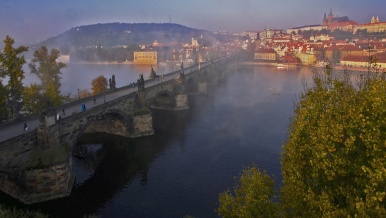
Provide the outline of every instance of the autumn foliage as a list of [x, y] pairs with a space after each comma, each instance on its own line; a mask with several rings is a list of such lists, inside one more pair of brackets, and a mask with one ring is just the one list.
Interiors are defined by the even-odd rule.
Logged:
[[106, 91], [107, 91], [107, 79], [102, 75], [94, 79], [93, 79], [91, 84], [92, 86], [93, 94], [97, 94], [102, 93]]
[[273, 186], [262, 182], [267, 175], [263, 174], [255, 174], [253, 181], [243, 185], [244, 173], [241, 177], [241, 183], [244, 191], [241, 195], [237, 185], [233, 195], [230, 191], [220, 195], [220, 203], [219, 214], [225, 217], [235, 217], [232, 208], [249, 211], [245, 217], [253, 217], [257, 214], [265, 214], [269, 213], [274, 217], [386, 217], [386, 91], [386, 82], [385, 73], [363, 73], [358, 80], [354, 80], [347, 74], [337, 74], [328, 66], [325, 72], [314, 75], [314, 85], [305, 88], [295, 108], [295, 114], [289, 127], [287, 141], [283, 147], [282, 160], [282, 166], [283, 184], [280, 190], [279, 209], [274, 214], [270, 213], [275, 202], [260, 204], [250, 209], [247, 202], [259, 202], [263, 198], [270, 196], [272, 201], [274, 195], [268, 195], [266, 191], [257, 196], [251, 193], [255, 192], [263, 187], [269, 188]]

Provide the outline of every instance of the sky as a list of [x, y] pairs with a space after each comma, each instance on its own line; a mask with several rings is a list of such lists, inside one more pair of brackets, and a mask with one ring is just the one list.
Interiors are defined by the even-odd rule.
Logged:
[[372, 16], [379, 16], [380, 22], [386, 22], [386, 0], [380, 0], [188, 0], [62, 0], [0, 0], [0, 37], [3, 41], [6, 35], [12, 37], [16, 43], [25, 45], [37, 43], [60, 34], [74, 27], [91, 24], [116, 22], [127, 23], [164, 23], [171, 22], [194, 28], [216, 31], [223, 30], [230, 32], [236, 32], [261, 30], [265, 28], [282, 29], [307, 25], [322, 24], [324, 13], [328, 14], [331, 8], [335, 16], [346, 16], [359, 23], [368, 23]]

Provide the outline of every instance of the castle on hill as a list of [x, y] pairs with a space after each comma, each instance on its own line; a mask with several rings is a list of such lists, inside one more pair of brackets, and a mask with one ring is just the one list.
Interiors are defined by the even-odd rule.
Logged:
[[358, 31], [365, 31], [369, 33], [386, 32], [386, 22], [381, 22], [378, 17], [372, 17], [369, 23], [360, 24], [350, 19], [346, 16], [339, 17], [338, 15], [336, 16], [333, 15], [332, 9], [331, 8], [328, 15], [325, 13], [323, 18], [322, 25], [310, 25], [299, 27], [291, 28], [287, 29], [287, 33], [302, 31], [317, 30], [319, 31], [325, 29], [333, 31], [337, 29], [354, 33], [354, 34]]

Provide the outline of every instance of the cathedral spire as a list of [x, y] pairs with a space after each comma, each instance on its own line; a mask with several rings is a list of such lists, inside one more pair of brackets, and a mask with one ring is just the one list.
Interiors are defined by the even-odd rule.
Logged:
[[325, 11], [323, 21], [323, 25], [327, 25], [327, 22], [326, 13]]

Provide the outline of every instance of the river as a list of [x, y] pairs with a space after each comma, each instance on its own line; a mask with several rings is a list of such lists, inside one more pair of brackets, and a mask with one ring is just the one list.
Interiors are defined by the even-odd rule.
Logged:
[[[76, 174], [76, 184], [70, 197], [25, 207], [4, 195], [0, 196], [0, 201], [17, 207], [38, 210], [56, 217], [81, 217], [92, 214], [102, 217], [183, 217], [188, 215], [194, 217], [217, 217], [218, 197], [220, 193], [232, 188], [235, 183], [234, 177], [239, 175], [243, 168], [255, 164], [277, 180], [279, 186], [282, 179], [280, 161], [281, 147], [285, 141], [290, 118], [293, 114], [293, 104], [302, 89], [301, 82], [302, 78], [310, 79], [311, 73], [308, 68], [293, 70], [278, 70], [274, 68], [252, 66], [240, 67], [229, 73], [225, 82], [209, 87], [208, 95], [192, 97], [190, 110], [177, 112], [161, 111], [154, 111], [154, 136], [134, 140], [103, 134], [85, 136], [82, 140], [82, 144], [89, 152], [89, 156], [84, 159], [73, 158], [74, 170]], [[94, 74], [87, 74], [83, 81], [88, 81], [102, 72], [108, 72], [116, 75], [118, 88], [121, 84], [121, 80], [129, 81], [136, 79], [139, 73], [131, 73], [123, 66], [103, 66], [93, 65]], [[77, 88], [77, 79], [70, 83]], [[87, 73], [78, 72], [79, 76]]]
[[[92, 80], [102, 75], [108, 80], [114, 74], [116, 78], [116, 87], [122, 87], [137, 81], [141, 74], [143, 74], [146, 80], [151, 72], [151, 65], [116, 64], [102, 64], [92, 63], [88, 64], [82, 63], [71, 63], [65, 68], [61, 69], [61, 92], [64, 96], [69, 94], [73, 97], [77, 97], [77, 92], [79, 88], [80, 90], [87, 89], [91, 92], [92, 85], [91, 84]], [[171, 63], [165, 66], [157, 65], [153, 65], [154, 69], [158, 75], [164, 74], [180, 69], [180, 63], [174, 64]], [[40, 83], [36, 75], [31, 73], [27, 65], [26, 64], [23, 68], [25, 74], [25, 78], [23, 81], [24, 85], [28, 85], [31, 83]], [[188, 67], [190, 65], [184, 62], [184, 67]], [[7, 83], [7, 80], [3, 81]]]

